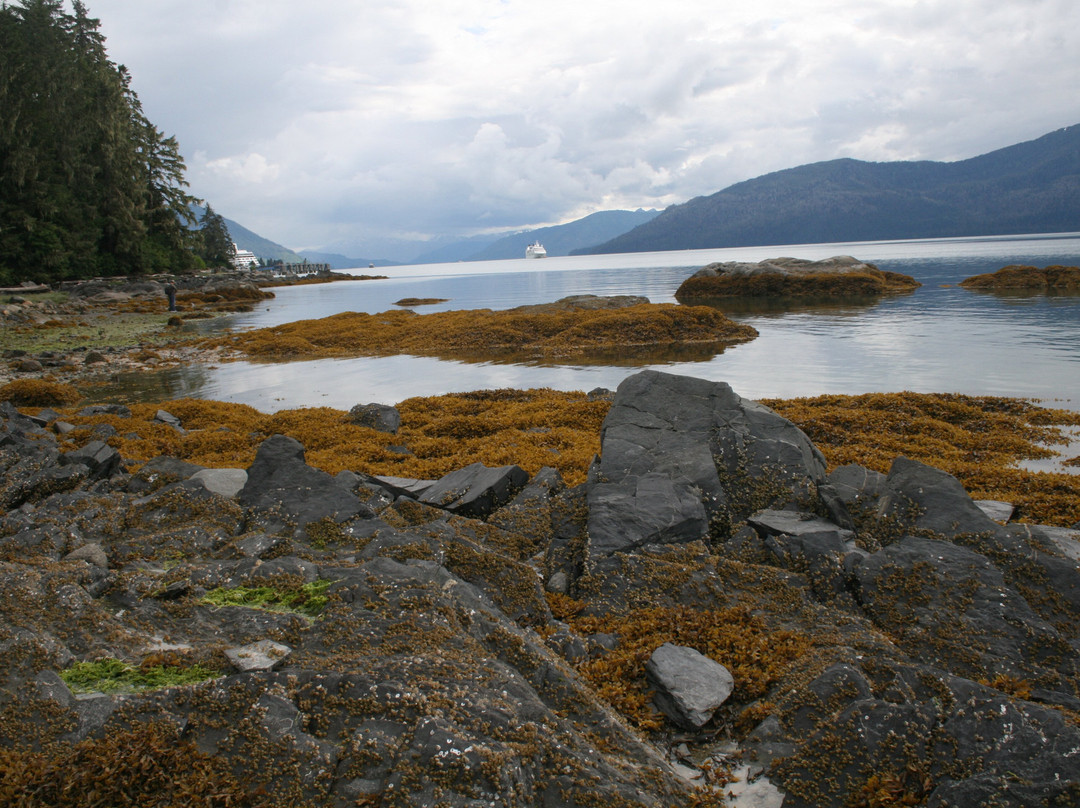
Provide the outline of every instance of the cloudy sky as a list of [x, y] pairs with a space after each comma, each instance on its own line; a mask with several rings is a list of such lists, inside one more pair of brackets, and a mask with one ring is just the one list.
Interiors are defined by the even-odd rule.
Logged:
[[392, 0], [86, 0], [91, 15], [100, 18], [111, 59], [128, 66], [147, 116], [182, 145], [192, 191], [224, 215], [293, 249], [333, 246], [369, 258], [384, 239], [518, 229], [568, 221], [598, 210], [668, 206], [774, 170], [830, 158], [955, 160], [970, 157], [1080, 122], [1080, 2], [1068, 0]]

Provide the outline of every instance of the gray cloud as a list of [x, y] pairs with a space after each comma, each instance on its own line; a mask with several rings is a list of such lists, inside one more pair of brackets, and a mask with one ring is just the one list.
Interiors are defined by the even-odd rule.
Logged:
[[278, 0], [89, 0], [91, 14], [101, 18], [111, 58], [128, 66], [147, 113], [165, 132], [178, 135], [194, 192], [228, 216], [295, 248], [354, 242], [377, 235], [461, 233], [553, 223], [611, 207], [664, 207], [779, 168], [844, 156], [870, 160], [965, 158], [1080, 121], [1080, 96], [1075, 89], [1080, 41], [1080, 6], [1071, 0], [736, 0], [723, 4], [697, 0], [621, 4], [509, 0], [370, 0], [357, 4], [312, 0], [299, 4]]

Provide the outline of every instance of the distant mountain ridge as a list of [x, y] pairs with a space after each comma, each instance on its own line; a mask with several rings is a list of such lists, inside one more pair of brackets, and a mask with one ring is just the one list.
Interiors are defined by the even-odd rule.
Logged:
[[572, 250], [593, 245], [613, 238], [649, 221], [659, 215], [661, 211], [639, 209], [635, 211], [619, 210], [598, 212], [565, 224], [523, 231], [501, 238], [465, 260], [511, 259], [524, 257], [526, 247], [534, 241], [540, 241], [544, 246], [548, 256], [568, 256]]
[[831, 242], [1080, 231], [1080, 123], [1030, 141], [950, 164], [930, 161], [872, 163], [847, 158], [809, 164], [764, 175], [669, 208], [650, 221], [594, 247], [575, 250], [570, 254], [587, 254]]

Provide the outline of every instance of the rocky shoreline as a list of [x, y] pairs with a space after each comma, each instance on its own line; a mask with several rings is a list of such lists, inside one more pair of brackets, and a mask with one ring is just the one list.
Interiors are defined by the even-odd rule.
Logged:
[[[62, 452], [63, 419], [46, 409], [31, 417], [1, 404], [0, 645], [0, 742], [9, 752], [0, 797], [13, 805], [78, 804], [79, 793], [135, 794], [164, 765], [170, 794], [219, 794], [222, 802], [183, 800], [192, 805], [705, 806], [1061, 805], [1080, 800], [1080, 531], [1009, 522], [992, 504], [973, 502], [954, 477], [901, 457], [886, 475], [850, 464], [828, 474], [821, 453], [795, 425], [722, 384], [646, 370], [621, 383], [601, 430], [601, 450], [584, 483], [566, 487], [555, 472], [471, 466], [429, 481], [370, 476], [361, 467], [332, 476], [307, 464], [303, 445], [283, 436], [268, 436], [246, 468], [211, 469], [161, 456], [130, 472], [124, 457], [102, 440]], [[72, 692], [75, 664], [115, 660], [110, 670], [204, 672], [205, 680], [154, 689]], [[379, 409], [370, 428], [394, 430], [393, 417]], [[163, 411], [157, 417], [179, 431], [185, 424]], [[64, 787], [70, 802], [49, 801]]]

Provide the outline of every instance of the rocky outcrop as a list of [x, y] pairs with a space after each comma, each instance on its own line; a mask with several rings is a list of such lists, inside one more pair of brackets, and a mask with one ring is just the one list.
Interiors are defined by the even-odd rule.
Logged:
[[960, 286], [970, 290], [1008, 293], [1045, 294], [1080, 294], [1080, 267], [1073, 266], [1053, 265], [1043, 268], [1026, 265], [1010, 265], [994, 272], [969, 277], [960, 282]]
[[910, 276], [881, 270], [872, 264], [860, 261], [850, 256], [838, 256], [816, 261], [793, 258], [775, 258], [756, 263], [728, 262], [709, 264], [684, 281], [676, 292], [676, 299], [682, 302], [739, 297], [876, 297], [886, 294], [912, 291], [921, 285]]
[[[567, 489], [555, 473], [471, 467], [425, 482], [369, 477], [360, 469], [331, 476], [307, 465], [302, 445], [281, 435], [267, 438], [249, 469], [213, 470], [161, 457], [133, 472], [103, 444], [71, 449], [55, 417], [30, 417], [6, 405], [0, 414], [0, 744], [12, 760], [36, 763], [12, 769], [16, 789], [60, 787], [33, 777], [95, 779], [84, 759], [122, 783], [133, 749], [147, 766], [168, 758], [173, 777], [221, 761], [232, 773], [217, 783], [235, 804], [301, 804], [679, 806], [723, 804], [701, 761], [717, 765], [716, 735], [739, 748], [742, 777], [786, 807], [884, 804], [1046, 806], [1075, 803], [1080, 792], [1080, 656], [1080, 532], [996, 522], [972, 501], [953, 477], [901, 457], [886, 475], [849, 465], [831, 472], [802, 431], [722, 384], [648, 371], [620, 384], [602, 431], [601, 454], [585, 484]], [[73, 694], [75, 664], [104, 659], [144, 676], [157, 669], [202, 674], [164, 688]], [[642, 689], [624, 694], [613, 686], [626, 667]], [[144, 749], [142, 727], [169, 741]], [[633, 645], [646, 627], [658, 637], [650, 647]]]

